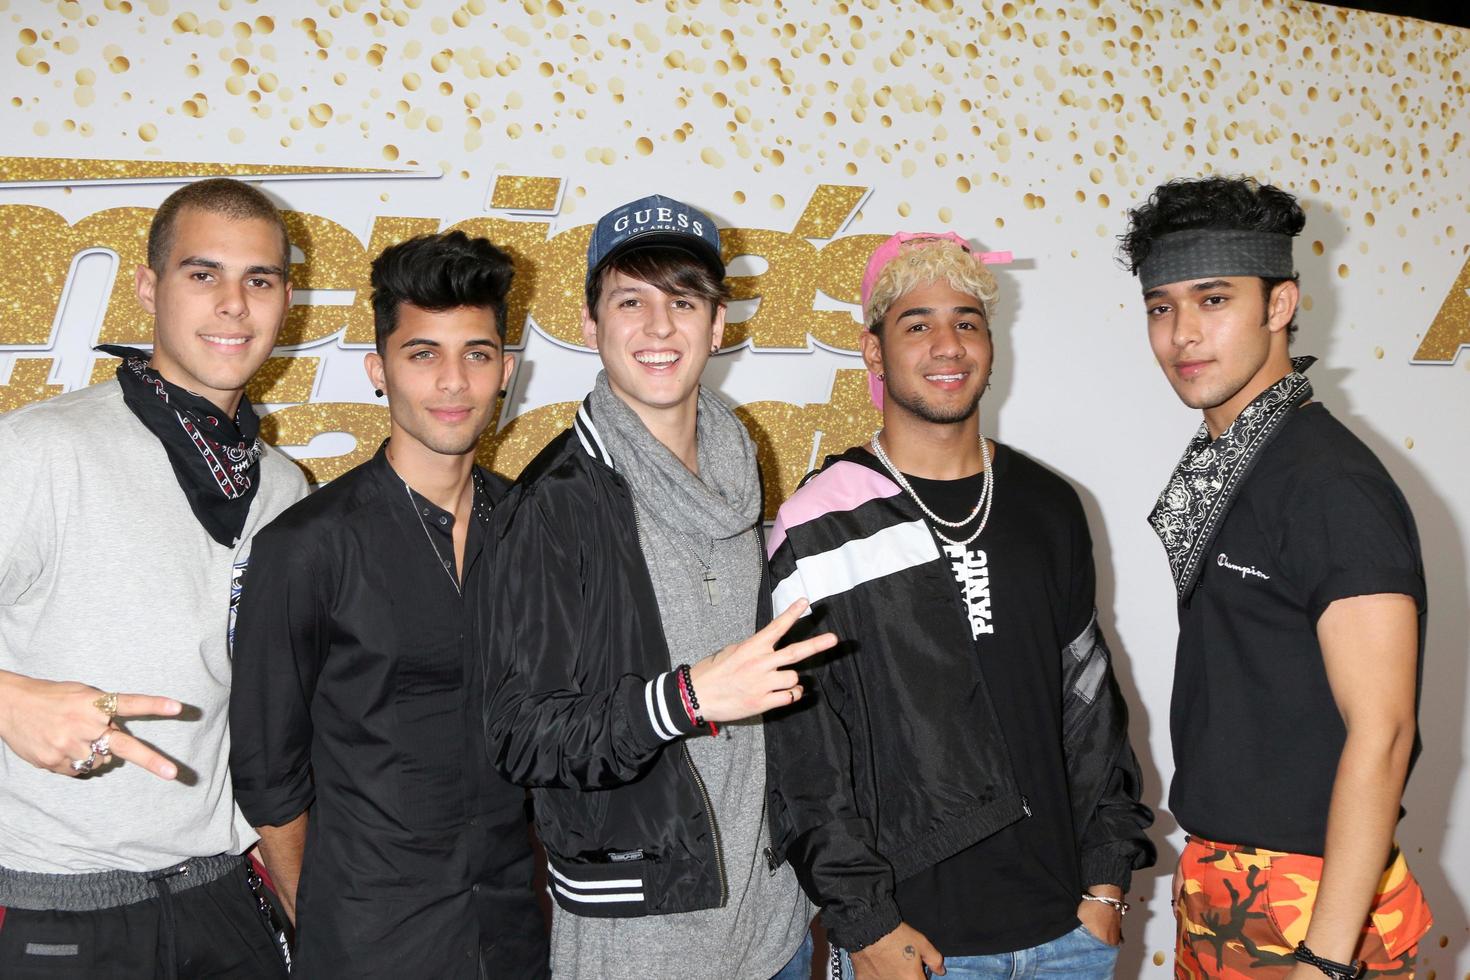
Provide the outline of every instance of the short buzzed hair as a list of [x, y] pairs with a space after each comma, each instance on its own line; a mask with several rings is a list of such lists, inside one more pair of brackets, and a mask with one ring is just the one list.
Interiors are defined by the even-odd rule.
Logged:
[[280, 211], [263, 192], [243, 182], [229, 178], [210, 178], [185, 185], [168, 196], [156, 211], [150, 226], [147, 244], [147, 265], [156, 273], [162, 272], [171, 249], [178, 215], [183, 209], [194, 209], [236, 220], [262, 220], [274, 225], [280, 232], [282, 256], [281, 266], [289, 280], [290, 252], [288, 232]]

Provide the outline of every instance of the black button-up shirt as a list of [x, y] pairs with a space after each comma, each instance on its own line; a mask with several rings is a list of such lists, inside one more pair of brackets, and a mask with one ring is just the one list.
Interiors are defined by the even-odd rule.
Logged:
[[489, 763], [482, 733], [482, 648], [488, 629], [491, 546], [488, 511], [505, 492], [504, 480], [478, 468], [460, 582], [454, 578], [453, 517], [409, 488], [379, 454], [283, 513], [254, 539], [234, 640], [231, 765], [239, 807], [253, 825], [282, 825], [310, 808], [305, 858], [297, 898], [296, 973], [301, 976], [539, 977], [548, 974], [544, 921], [532, 890], [533, 862], [522, 789], [506, 783]]

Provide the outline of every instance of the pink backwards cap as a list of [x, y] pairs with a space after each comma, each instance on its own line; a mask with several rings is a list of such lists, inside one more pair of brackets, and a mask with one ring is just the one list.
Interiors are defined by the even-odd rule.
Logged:
[[[875, 250], [867, 263], [862, 277], [860, 297], [865, 314], [872, 290], [883, 270], [900, 252], [903, 246], [909, 242], [937, 240], [953, 242], [967, 252], [972, 252], [967, 240], [951, 230], [943, 233], [927, 232], [899, 232], [890, 237]], [[983, 264], [1008, 264], [1014, 259], [1011, 251], [978, 253], [977, 257]]]
[[[1013, 253], [1008, 251], [973, 253], [967, 240], [951, 230], [943, 233], [925, 232], [899, 232], [890, 237], [877, 248], [868, 261], [861, 280], [861, 302], [865, 319], [872, 291], [886, 266], [899, 255], [904, 245], [911, 242], [934, 241], [948, 241], [973, 254], [982, 264], [1007, 264], [1013, 261]], [[881, 412], [884, 402], [884, 382], [877, 375], [870, 373], [868, 380], [871, 399]]]

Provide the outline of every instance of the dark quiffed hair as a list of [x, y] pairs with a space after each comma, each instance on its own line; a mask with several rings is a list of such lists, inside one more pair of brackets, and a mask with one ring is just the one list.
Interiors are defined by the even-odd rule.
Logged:
[[397, 327], [399, 305], [405, 302], [426, 310], [437, 312], [464, 306], [486, 308], [493, 312], [497, 331], [504, 341], [508, 295], [514, 271], [511, 257], [484, 237], [471, 238], [459, 229], [442, 233], [415, 237], [386, 248], [372, 263], [371, 278], [376, 348], [381, 355], [386, 351], [387, 339]]
[[263, 192], [243, 182], [229, 178], [210, 178], [185, 185], [168, 196], [156, 210], [149, 229], [147, 244], [147, 265], [155, 272], [162, 272], [172, 247], [177, 216], [183, 209], [193, 209], [224, 216], [233, 220], [262, 220], [275, 225], [280, 232], [283, 276], [289, 280], [290, 258], [288, 232], [281, 214], [274, 204]]
[[585, 301], [590, 316], [596, 322], [598, 305], [607, 275], [615, 271], [649, 284], [670, 295], [699, 297], [707, 300], [714, 309], [729, 302], [731, 292], [724, 279], [707, 263], [685, 249], [665, 246], [651, 246], [643, 248], [636, 248], [616, 254], [603, 265], [600, 271], [589, 280], [585, 289]]
[[[1209, 176], [1195, 179], [1177, 179], [1158, 187], [1144, 204], [1129, 211], [1129, 230], [1120, 237], [1119, 262], [1136, 275], [1157, 239], [1173, 232], [1201, 229], [1257, 231], [1297, 236], [1305, 226], [1305, 215], [1293, 194], [1245, 176]], [[1298, 275], [1288, 278], [1262, 278], [1264, 293], [1268, 300], [1271, 290], [1282, 282], [1297, 281]], [[1288, 334], [1293, 336], [1297, 328], [1294, 319]]]

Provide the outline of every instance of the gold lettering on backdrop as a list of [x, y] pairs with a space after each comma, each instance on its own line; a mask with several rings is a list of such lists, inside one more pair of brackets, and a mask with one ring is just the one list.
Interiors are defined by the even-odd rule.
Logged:
[[[96, 343], [149, 343], [152, 324], [134, 299], [132, 270], [146, 261], [146, 236], [154, 211], [140, 207], [103, 210], [68, 226], [62, 216], [42, 207], [10, 205], [0, 207], [11, 259], [0, 275], [0, 344], [40, 346], [47, 344], [73, 259], [86, 250], [109, 250], [119, 258]], [[727, 329], [727, 348], [751, 340], [756, 348], [805, 349], [809, 334], [828, 347], [856, 351], [855, 321], [846, 311], [813, 309], [818, 290], [841, 301], [855, 303], [865, 254], [882, 236], [852, 236], [828, 242], [820, 251], [800, 234], [766, 229], [722, 228], [726, 261], [747, 253], [765, 261], [765, 271], [731, 278], [736, 298], [761, 300], [753, 316]], [[344, 330], [345, 344], [367, 346], [373, 342], [369, 278], [370, 260], [384, 248], [415, 235], [438, 232], [442, 223], [435, 218], [378, 216], [367, 244], [337, 222], [308, 212], [285, 211], [290, 239], [304, 257], [291, 268], [296, 289], [352, 291], [350, 304], [297, 304], [289, 313], [279, 343], [288, 348], [313, 344]], [[507, 343], [519, 347], [527, 313], [549, 337], [580, 348], [584, 261], [591, 225], [576, 226], [549, 237], [551, 222], [470, 217], [450, 226], [489, 237], [509, 251], [518, 268], [507, 317]], [[859, 200], [866, 189], [821, 184], [798, 224], [804, 231], [836, 228], [850, 201]], [[543, 204], [547, 185], [533, 182], [530, 188]]]
[[[721, 228], [726, 260], [750, 254], [764, 267], [758, 272], [730, 277], [736, 298], [759, 301], [750, 317], [726, 328], [727, 348], [749, 341], [754, 350], [805, 350], [811, 341], [841, 351], [856, 351], [861, 327], [848, 309], [816, 309], [818, 292], [855, 306], [862, 268], [881, 235], [834, 237], [866, 194], [865, 187], [819, 185], [792, 230]], [[0, 206], [11, 261], [0, 271], [0, 347], [47, 347], [75, 259], [86, 251], [109, 250], [119, 258], [94, 343], [148, 344], [153, 326], [134, 298], [132, 269], [144, 261], [151, 208], [111, 208], [69, 224], [61, 215], [40, 206]], [[375, 216], [366, 245], [356, 232], [327, 217], [303, 211], [283, 212], [292, 244], [301, 252], [291, 274], [298, 291], [331, 290], [348, 294], [341, 303], [301, 303], [291, 308], [278, 345], [305, 348], [338, 335], [347, 347], [374, 343], [369, 279], [371, 259], [391, 244], [444, 227], [437, 217]], [[591, 224], [552, 232], [552, 221], [476, 215], [447, 226], [494, 240], [511, 255], [517, 270], [504, 329], [508, 346], [523, 346], [526, 320], [565, 346], [580, 347], [584, 262]], [[388, 431], [388, 415], [382, 404], [348, 402], [308, 403], [324, 362], [320, 356], [273, 356], [247, 389], [255, 404], [285, 406], [265, 416], [262, 431], [271, 443], [304, 448], [320, 433], [343, 433], [355, 442], [345, 454], [300, 460], [314, 482], [327, 482], [371, 456]], [[879, 421], [867, 398], [865, 371], [838, 370], [829, 403], [800, 406], [774, 401], [752, 403], [737, 410], [757, 441], [772, 514], [805, 473], [814, 453], [836, 452], [867, 437]], [[501, 473], [516, 476], [547, 441], [569, 425], [577, 402], [548, 404], [524, 413], [483, 440], [477, 457]], [[499, 175], [490, 201], [492, 208], [555, 212], [562, 178]], [[0, 412], [60, 393], [62, 386], [47, 383], [54, 359], [21, 356], [0, 391]], [[116, 361], [99, 356], [90, 371], [92, 383], [111, 377]]]
[[48, 357], [17, 357], [13, 364], [8, 381], [0, 386], [0, 414], [62, 393], [63, 385], [47, 383], [54, 363], [53, 359]]
[[570, 426], [581, 401], [567, 401], [547, 404], [523, 413], [510, 421], [498, 432], [490, 431], [481, 439], [476, 456], [479, 463], [513, 480], [552, 439]]
[[489, 205], [491, 209], [552, 212], [556, 209], [562, 182], [562, 178], [537, 176], [502, 174], [496, 177]]
[[49, 342], [71, 261], [77, 250], [74, 233], [63, 217], [45, 208], [22, 205], [0, 206], [0, 226], [3, 230], [5, 262], [0, 262], [0, 345], [43, 346]]
[[102, 323], [98, 332], [97, 343], [124, 344], [151, 343], [152, 321], [136, 300], [134, 273], [137, 267], [146, 264], [146, 241], [154, 210], [142, 208], [117, 208], [103, 211], [83, 219], [74, 226], [75, 239], [81, 248], [103, 248], [115, 253], [118, 260]]
[[317, 484], [329, 482], [369, 459], [389, 434], [389, 411], [384, 405], [353, 402], [318, 402], [287, 407], [264, 415], [261, 420], [260, 434], [267, 442], [277, 446], [305, 447], [319, 434], [342, 433], [355, 438], [355, 446], [346, 453], [334, 456], [301, 458], [297, 460], [309, 481]]
[[839, 453], [868, 439], [881, 425], [881, 414], [872, 403], [868, 390], [866, 369], [838, 369], [835, 374], [829, 402], [800, 405], [774, 401], [758, 401], [735, 407], [735, 413], [747, 427], [755, 444], [766, 491], [766, 520], [773, 520], [777, 509], [794, 491], [813, 463], [819, 465], [825, 456]]
[[[857, 306], [861, 300], [861, 276], [872, 253], [888, 236], [875, 234], [859, 234], [828, 241], [818, 254], [815, 289], [839, 301]], [[855, 352], [859, 351], [859, 337], [864, 326], [845, 311], [813, 310], [814, 315], [809, 331], [813, 340], [833, 349]]]
[[286, 210], [283, 214], [291, 243], [302, 251], [303, 261], [291, 264], [291, 280], [296, 290], [358, 290], [351, 304], [296, 304], [290, 309], [277, 341], [279, 346], [299, 346], [320, 341], [346, 328], [349, 334], [362, 334], [364, 318], [367, 332], [371, 336], [371, 305], [362, 288], [368, 277], [368, 255], [358, 237], [334, 221], [304, 212]]
[[795, 235], [805, 238], [830, 239], [835, 236], [867, 193], [868, 188], [862, 186], [821, 184], [817, 187], [793, 230]]
[[725, 347], [735, 347], [749, 339], [756, 348], [806, 349], [808, 322], [818, 311], [812, 309], [816, 289], [817, 249], [807, 240], [788, 233], [770, 230], [729, 228], [721, 231], [722, 251], [727, 265], [741, 255], [755, 255], [767, 262], [765, 271], [755, 275], [730, 275], [727, 280], [734, 300], [760, 299], [753, 315], [742, 321], [727, 324], [724, 339]]
[[145, 261], [145, 241], [152, 210], [133, 208], [114, 208], [95, 213], [69, 226], [64, 218], [48, 209], [22, 205], [0, 206], [0, 225], [5, 229], [6, 261], [0, 269], [0, 345], [46, 346], [75, 258], [89, 250], [110, 250], [119, 257], [119, 274], [115, 277], [98, 343], [131, 343], [148, 339], [151, 331], [149, 320], [133, 299], [133, 268]]
[[1413, 357], [1413, 361], [1421, 363], [1452, 363], [1462, 347], [1470, 346], [1470, 260], [1466, 260]]
[[[529, 270], [536, 285], [530, 301], [530, 316], [540, 330], [548, 336], [567, 346], [583, 347], [581, 327], [581, 311], [584, 301], [585, 258], [593, 227], [590, 223], [562, 231], [549, 240], [530, 246]], [[521, 269], [518, 264], [515, 277], [520, 278]]]

